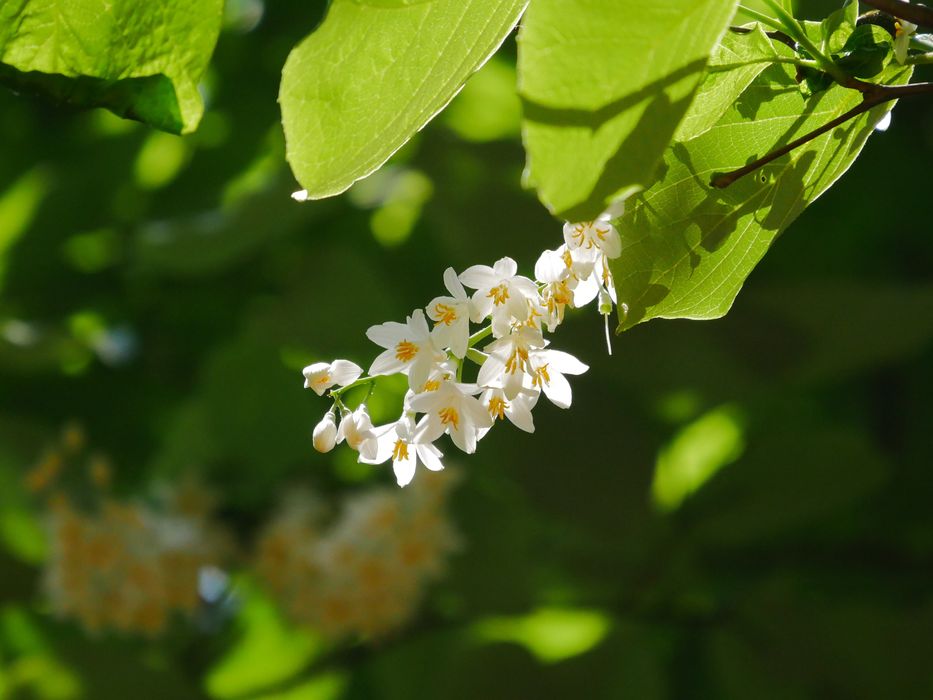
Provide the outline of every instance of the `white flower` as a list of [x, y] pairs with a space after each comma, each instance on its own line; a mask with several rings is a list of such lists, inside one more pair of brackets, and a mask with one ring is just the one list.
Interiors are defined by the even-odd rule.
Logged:
[[491, 427], [493, 421], [483, 405], [473, 396], [479, 389], [474, 385], [463, 384], [452, 381], [447, 381], [442, 383], [438, 389], [420, 394], [411, 399], [412, 410], [428, 415], [418, 424], [415, 434], [415, 442], [432, 442], [446, 432], [450, 435], [456, 446], [468, 454], [475, 452], [478, 430]]
[[912, 34], [916, 32], [918, 25], [899, 18], [895, 23], [895, 30], [894, 51], [897, 62], [902, 65], [905, 63]]
[[618, 257], [621, 253], [621, 239], [615, 227], [606, 219], [599, 218], [595, 221], [571, 224], [567, 222], [563, 228], [565, 243], [575, 258], [579, 256], [579, 260], [595, 260], [598, 254], [602, 253], [611, 258]]
[[466, 354], [469, 337], [470, 300], [454, 269], [450, 266], [444, 273], [444, 284], [452, 296], [443, 296], [434, 298], [426, 309], [428, 317], [434, 322], [433, 334], [437, 347], [449, 347], [456, 357], [463, 358]]
[[386, 350], [375, 359], [369, 371], [372, 376], [402, 373], [409, 375], [409, 385], [414, 390], [419, 389], [427, 379], [435, 362], [439, 362], [445, 359], [446, 355], [438, 351], [433, 342], [423, 311], [417, 308], [405, 323], [389, 322], [370, 327], [365, 334], [369, 339]]
[[[515, 426], [526, 432], [533, 433], [535, 429], [532, 414], [532, 410], [537, 402], [538, 392], [523, 390], [510, 400], [503, 390], [498, 388], [488, 388], [481, 394], [480, 400], [493, 420], [507, 418]], [[480, 431], [479, 437], [483, 437], [489, 428], [485, 428]]]
[[331, 363], [315, 363], [306, 367], [302, 371], [305, 378], [304, 387], [312, 389], [320, 396], [327, 390], [336, 385], [343, 386], [350, 384], [357, 380], [362, 373], [362, 369], [354, 363], [347, 360], [338, 359]]
[[514, 398], [521, 389], [529, 372], [528, 360], [531, 350], [545, 347], [546, 343], [539, 330], [529, 327], [522, 327], [503, 337], [492, 342], [484, 350], [489, 354], [481, 367], [477, 377], [477, 385], [486, 388], [491, 387], [502, 388], [509, 399]]
[[550, 401], [555, 405], [561, 408], [568, 408], [572, 401], [572, 394], [570, 385], [564, 374], [579, 375], [588, 370], [588, 366], [566, 352], [545, 349], [530, 351], [528, 361], [528, 375], [530, 379], [530, 388], [542, 390]]
[[360, 454], [360, 460], [371, 460], [375, 458], [378, 446], [377, 436], [373, 429], [372, 421], [364, 404], [351, 413], [348, 411], [343, 414], [337, 433], [337, 443], [346, 441], [349, 446]]
[[493, 333], [497, 338], [508, 333], [513, 321], [523, 323], [529, 316], [529, 300], [534, 300], [537, 296], [537, 288], [533, 281], [525, 277], [517, 275], [517, 264], [513, 259], [506, 257], [496, 262], [493, 267], [479, 265], [471, 266], [460, 275], [460, 280], [465, 286], [476, 290], [472, 297], [473, 321], [479, 323], [488, 316], [492, 316]]
[[399, 486], [405, 486], [413, 480], [419, 460], [430, 471], [439, 471], [444, 468], [440, 458], [444, 456], [431, 442], [416, 442], [413, 414], [406, 413], [379, 436], [377, 453], [373, 460], [360, 459], [366, 463], [380, 464], [391, 458], [395, 475]]
[[553, 332], [563, 320], [565, 308], [569, 306], [574, 307], [574, 289], [579, 283], [579, 278], [572, 272], [573, 264], [566, 247], [562, 245], [562, 249], [543, 251], [535, 266], [535, 278], [544, 285], [539, 295], [542, 315], [549, 331]]
[[320, 422], [315, 427], [313, 431], [313, 446], [318, 452], [327, 453], [333, 449], [337, 440], [337, 429], [335, 417], [333, 411], [328, 411]]

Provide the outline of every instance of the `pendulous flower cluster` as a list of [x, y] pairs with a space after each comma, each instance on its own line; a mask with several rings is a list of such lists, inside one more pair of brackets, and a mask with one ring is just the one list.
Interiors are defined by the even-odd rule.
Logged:
[[287, 613], [296, 622], [309, 625], [333, 641], [351, 637], [380, 637], [400, 627], [412, 617], [421, 602], [426, 584], [442, 575], [448, 555], [457, 548], [458, 539], [445, 513], [446, 499], [455, 479], [448, 472], [430, 475], [403, 492], [375, 489], [348, 498], [335, 522], [326, 522], [326, 508], [311, 492], [292, 492], [275, 519], [266, 528], [259, 540], [255, 569]]
[[[398, 485], [410, 484], [420, 463], [431, 472], [443, 469], [442, 454], [434, 443], [445, 434], [465, 453], [474, 453], [478, 443], [498, 421], [506, 419], [523, 431], [534, 432], [532, 412], [542, 394], [559, 408], [569, 408], [573, 395], [566, 376], [583, 374], [589, 367], [568, 353], [550, 348], [544, 333], [553, 333], [562, 322], [567, 308], [579, 308], [597, 300], [599, 313], [605, 316], [606, 334], [609, 343], [608, 318], [616, 301], [609, 261], [621, 254], [621, 240], [610, 220], [622, 214], [619, 206], [590, 222], [564, 225], [564, 245], [542, 253], [535, 266], [535, 280], [519, 274], [517, 262], [505, 256], [492, 266], [475, 265], [458, 274], [449, 267], [442, 277], [448, 294], [436, 297], [424, 309], [415, 309], [404, 323], [388, 322], [368, 328], [367, 337], [382, 349], [364, 377], [362, 368], [346, 359], [316, 363], [304, 368], [305, 387], [332, 398], [335, 403], [313, 430], [313, 446], [324, 453], [343, 441], [359, 454], [359, 462], [378, 465], [391, 460]], [[409, 383], [399, 418], [388, 424], [374, 427], [364, 400], [352, 411], [343, 400], [347, 391], [368, 384], [372, 393], [375, 376], [406, 374]], [[474, 382], [462, 380], [466, 359], [480, 365]], [[471, 323], [483, 326], [471, 334]]]

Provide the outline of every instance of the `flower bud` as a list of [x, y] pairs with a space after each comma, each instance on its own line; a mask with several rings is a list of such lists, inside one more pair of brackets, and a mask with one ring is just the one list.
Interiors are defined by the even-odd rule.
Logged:
[[313, 431], [313, 445], [316, 450], [322, 453], [326, 453], [332, 450], [336, 444], [337, 432], [337, 428], [333, 412], [328, 412], [320, 422], [315, 427]]

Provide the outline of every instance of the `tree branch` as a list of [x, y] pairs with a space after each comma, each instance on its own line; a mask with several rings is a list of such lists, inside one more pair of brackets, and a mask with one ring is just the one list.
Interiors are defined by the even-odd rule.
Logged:
[[891, 15], [898, 18], [906, 20], [923, 27], [933, 28], [933, 9], [921, 4], [913, 4], [904, 0], [863, 0], [866, 4]]
[[815, 130], [799, 138], [736, 170], [715, 175], [709, 184], [713, 187], [724, 189], [739, 179], [759, 169], [769, 163], [833, 129], [883, 103], [904, 97], [922, 94], [933, 94], [933, 83], [916, 83], [899, 86], [874, 85], [862, 92], [863, 100], [860, 104]]

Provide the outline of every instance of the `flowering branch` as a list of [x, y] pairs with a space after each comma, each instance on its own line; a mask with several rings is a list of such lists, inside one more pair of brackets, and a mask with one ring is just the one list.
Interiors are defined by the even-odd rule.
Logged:
[[[462, 452], [471, 453], [496, 422], [505, 418], [526, 432], [535, 431], [531, 412], [542, 394], [561, 409], [571, 406], [571, 388], [565, 376], [582, 374], [589, 368], [570, 354], [549, 348], [543, 333], [552, 332], [563, 322], [565, 309], [581, 307], [598, 298], [598, 311], [609, 319], [616, 297], [608, 260], [621, 254], [621, 239], [609, 219], [622, 213], [614, 210], [592, 222], [564, 225], [564, 246], [543, 252], [535, 265], [535, 280], [519, 275], [516, 261], [504, 257], [491, 267], [476, 264], [458, 275], [451, 267], [443, 273], [448, 295], [434, 298], [425, 308], [414, 310], [405, 323], [389, 322], [368, 328], [367, 337], [382, 349], [364, 377], [362, 368], [347, 359], [316, 363], [304, 368], [305, 386], [335, 402], [313, 430], [313, 447], [326, 453], [343, 441], [359, 453], [359, 462], [376, 465], [391, 460], [399, 486], [411, 482], [419, 462], [432, 471], [443, 469], [442, 452], [433, 444], [445, 433]], [[375, 377], [393, 374], [407, 375], [408, 387], [397, 421], [374, 427], [365, 404], [376, 388]], [[371, 393], [352, 411], [341, 401], [344, 393], [368, 385]], [[462, 381], [466, 358], [480, 366], [474, 383]], [[470, 323], [489, 323], [471, 334]], [[481, 352], [477, 346], [492, 337]]]
[[902, 0], [863, 0], [865, 4], [876, 8], [893, 16], [907, 20], [917, 25], [933, 28], [933, 9], [921, 4], [915, 4]]

